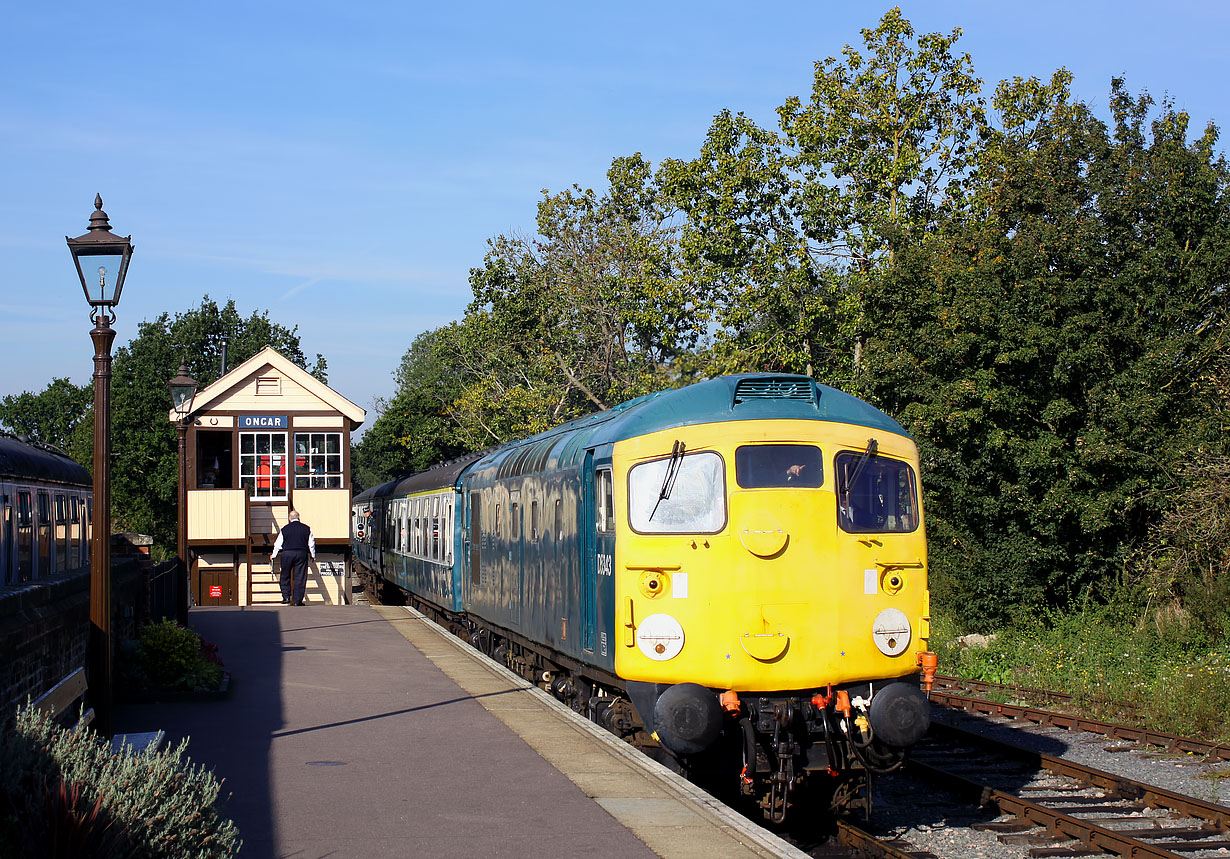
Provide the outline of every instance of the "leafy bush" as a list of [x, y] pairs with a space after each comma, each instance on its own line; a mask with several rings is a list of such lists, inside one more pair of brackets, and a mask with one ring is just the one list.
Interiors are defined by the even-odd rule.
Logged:
[[235, 855], [241, 845], [235, 825], [219, 812], [221, 782], [209, 771], [193, 765], [185, 755], [187, 740], [174, 749], [113, 752], [108, 742], [87, 729], [61, 729], [47, 715], [28, 707], [18, 713], [14, 730], [0, 737], [0, 855], [22, 857], [174, 857], [178, 859], [211, 859]]
[[216, 690], [220, 688], [223, 674], [223, 664], [217, 653], [217, 646], [207, 642], [197, 633], [170, 620], [147, 625], [142, 631], [138, 641], [124, 643], [120, 649], [120, 678], [122, 685], [130, 689], [152, 687], [171, 690], [195, 691]]
[[1111, 719], [1134, 719], [1138, 724], [1173, 733], [1215, 740], [1230, 738], [1224, 714], [1230, 709], [1230, 638], [1210, 649], [1203, 637], [1178, 635], [1174, 629], [1142, 623], [1110, 606], [1074, 612], [1046, 612], [1018, 616], [985, 646], [962, 647], [952, 625], [938, 622], [933, 629], [932, 648], [941, 655], [940, 672], [983, 681], [1035, 687], [1073, 694], [1082, 710]]

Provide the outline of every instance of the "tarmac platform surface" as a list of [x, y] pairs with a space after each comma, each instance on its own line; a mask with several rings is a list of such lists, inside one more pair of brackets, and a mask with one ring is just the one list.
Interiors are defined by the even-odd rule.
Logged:
[[580, 857], [760, 857], [805, 855], [578, 715], [537, 688], [484, 657], [408, 608], [357, 606], [194, 607], [189, 624], [217, 647], [231, 678], [230, 692], [221, 699], [120, 706], [114, 719], [117, 732], [165, 731], [170, 745], [189, 737], [188, 756], [224, 780], [225, 812], [238, 824], [245, 857]]

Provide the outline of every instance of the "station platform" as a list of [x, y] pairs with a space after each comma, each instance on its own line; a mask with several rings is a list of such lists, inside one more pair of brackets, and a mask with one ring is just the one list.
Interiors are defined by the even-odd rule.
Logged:
[[245, 857], [580, 857], [801, 857], [805, 855], [578, 715], [526, 681], [486, 659], [409, 608], [358, 606], [203, 607], [190, 610], [190, 625], [217, 647], [231, 678], [230, 692], [221, 699], [120, 706], [115, 715], [116, 732], [165, 731], [168, 744], [189, 738], [188, 757], [224, 778], [225, 811], [238, 825]]

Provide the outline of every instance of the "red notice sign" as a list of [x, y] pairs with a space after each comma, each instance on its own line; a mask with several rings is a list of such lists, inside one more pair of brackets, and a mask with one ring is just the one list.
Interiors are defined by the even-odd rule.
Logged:
[[222, 586], [218, 585], [210, 585], [209, 588], [209, 598], [221, 598], [223, 594], [222, 593]]

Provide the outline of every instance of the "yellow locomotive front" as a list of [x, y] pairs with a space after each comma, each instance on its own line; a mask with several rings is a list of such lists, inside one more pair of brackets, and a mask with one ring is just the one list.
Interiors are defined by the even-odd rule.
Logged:
[[902, 433], [860, 423], [782, 418], [696, 423], [628, 438], [615, 445], [613, 457], [618, 532], [614, 562], [619, 639], [614, 665], [652, 736], [684, 765], [719, 755], [735, 761], [744, 793], [758, 798], [770, 819], [783, 820], [793, 790], [822, 783], [840, 806], [866, 804], [865, 774], [894, 768], [930, 722], [928, 705], [918, 686], [919, 666], [935, 667], [927, 648], [929, 613], [925, 540], [915, 443]]

